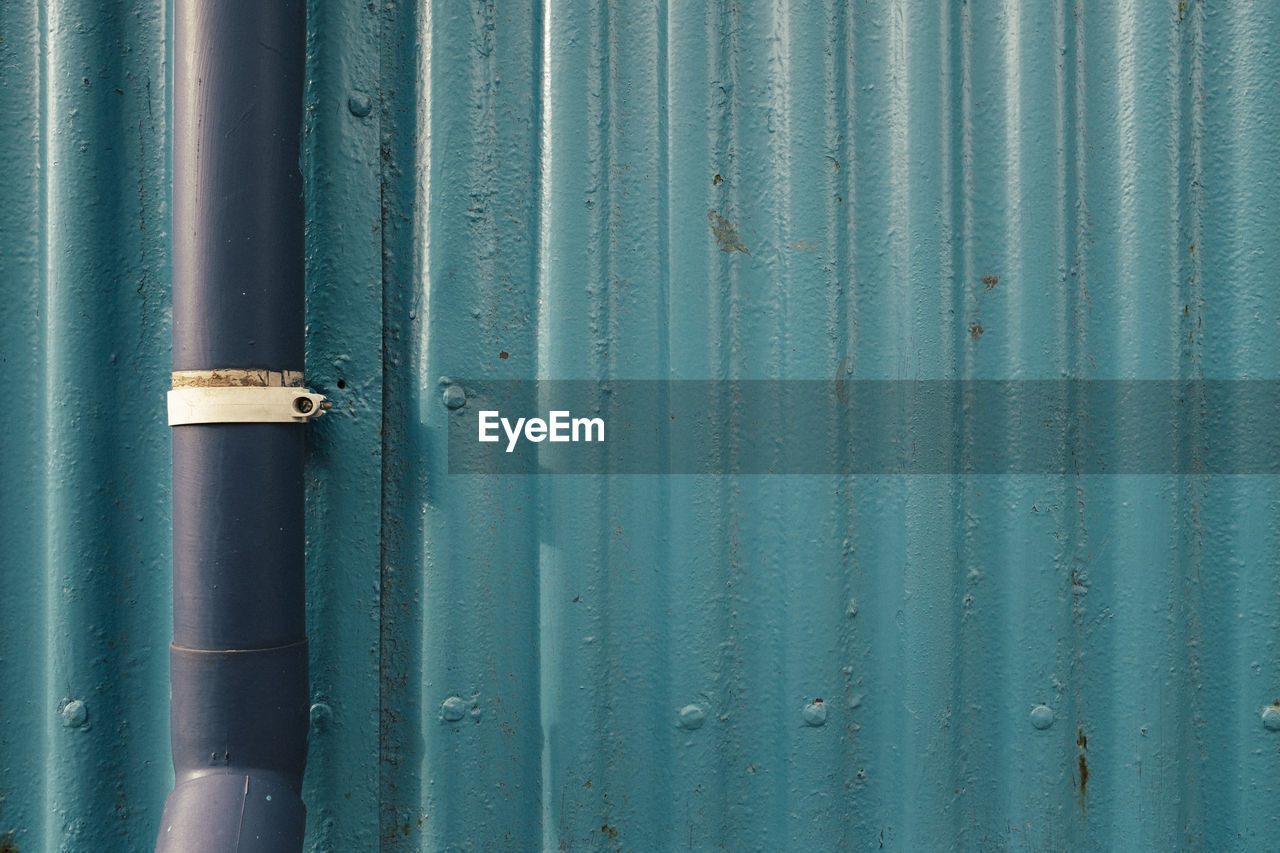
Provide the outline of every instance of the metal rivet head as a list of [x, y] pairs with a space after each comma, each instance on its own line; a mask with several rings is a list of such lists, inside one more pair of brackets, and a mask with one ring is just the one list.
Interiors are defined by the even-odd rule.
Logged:
[[441, 712], [443, 719], [448, 722], [456, 722], [461, 720], [464, 716], [467, 710], [466, 702], [458, 696], [451, 696], [442, 703]]
[[372, 112], [372, 104], [371, 100], [367, 95], [361, 94], [352, 94], [348, 100], [348, 108], [351, 114], [357, 117], [367, 117]]
[[442, 393], [442, 398], [446, 406], [451, 409], [457, 409], [461, 407], [465, 404], [466, 400], [465, 390], [461, 387], [457, 385], [449, 385]]
[[82, 700], [70, 700], [63, 705], [60, 712], [64, 727], [77, 728], [82, 727], [88, 722], [88, 716], [87, 707]]
[[695, 730], [701, 727], [704, 723], [706, 714], [703, 708], [696, 704], [689, 704], [680, 709], [678, 713], [678, 724], [683, 728], [689, 730]]
[[314, 703], [310, 709], [310, 723], [312, 727], [318, 731], [323, 731], [329, 728], [332, 718], [332, 709], [325, 703]]
[[1280, 731], [1280, 705], [1273, 704], [1262, 711], [1261, 718], [1263, 724], [1266, 729], [1272, 731]]
[[1044, 730], [1049, 728], [1054, 722], [1054, 713], [1051, 708], [1043, 704], [1039, 704], [1032, 709], [1030, 713], [1030, 720], [1033, 727], [1039, 730]]
[[802, 714], [804, 721], [807, 725], [816, 727], [824, 725], [827, 720], [827, 711], [826, 706], [821, 698], [818, 698], [804, 707]]
[[312, 411], [314, 404], [310, 397], [300, 396], [294, 399], [293, 405], [295, 410], [302, 414], [306, 414]]

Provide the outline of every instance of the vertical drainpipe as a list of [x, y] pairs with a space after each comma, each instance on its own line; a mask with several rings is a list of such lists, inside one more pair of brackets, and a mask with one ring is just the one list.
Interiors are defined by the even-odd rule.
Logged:
[[171, 647], [171, 733], [176, 781], [162, 815], [156, 851], [300, 851], [306, 816], [301, 794], [308, 725], [308, 662], [304, 604], [303, 422], [322, 411], [320, 398], [302, 387], [304, 315], [303, 200], [299, 162], [305, 43], [305, 0], [174, 0], [173, 386], [169, 399], [173, 463], [174, 641]]

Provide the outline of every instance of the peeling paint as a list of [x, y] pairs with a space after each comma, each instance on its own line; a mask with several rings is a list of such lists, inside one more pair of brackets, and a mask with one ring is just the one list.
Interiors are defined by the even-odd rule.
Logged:
[[707, 218], [710, 223], [713, 235], [719, 245], [721, 251], [728, 253], [737, 251], [750, 256], [750, 251], [742, 241], [735, 225], [712, 209], [707, 212]]

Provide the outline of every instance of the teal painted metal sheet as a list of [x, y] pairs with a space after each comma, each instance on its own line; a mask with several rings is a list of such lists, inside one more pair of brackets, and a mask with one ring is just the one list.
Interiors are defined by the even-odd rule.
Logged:
[[[1249, 443], [1254, 427], [1232, 410], [1190, 419], [1185, 474], [464, 476], [449, 473], [450, 389], [492, 380], [1279, 380], [1280, 18], [1271, 3], [794, 2], [677, 4], [578, 0], [362, 5], [316, 0], [310, 6], [306, 134], [308, 383], [335, 405], [308, 433], [308, 606], [314, 708], [306, 791], [309, 850], [1273, 849], [1280, 834], [1280, 488], [1274, 475], [1198, 473], [1191, 450], [1201, 441]], [[5, 405], [0, 523], [8, 614], [0, 622], [0, 849], [149, 850], [169, 786], [166, 643], [170, 640], [167, 387], [169, 247], [168, 10], [158, 1], [121, 10], [54, 0], [0, 6], [0, 220], [4, 249], [0, 360]], [[1009, 453], [1031, 452], [1010, 426]], [[1125, 453], [1123, 422], [1106, 446]]]
[[82, 3], [4, 3], [0, 10], [0, 231], [3, 241], [0, 280], [7, 308], [0, 322], [0, 386], [3, 392], [0, 530], [6, 613], [0, 627], [0, 848], [25, 851], [144, 850], [151, 843], [168, 779], [167, 644], [169, 640], [168, 439], [161, 409], [167, 371], [169, 266], [165, 18], [154, 5], [114, 16]]

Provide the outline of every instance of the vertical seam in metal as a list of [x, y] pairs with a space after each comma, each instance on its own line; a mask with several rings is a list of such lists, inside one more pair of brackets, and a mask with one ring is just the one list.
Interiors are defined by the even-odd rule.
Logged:
[[[43, 349], [45, 353], [43, 382], [44, 398], [44, 422], [42, 431], [45, 484], [42, 493], [44, 506], [39, 522], [44, 526], [45, 548], [45, 570], [42, 574], [45, 587], [45, 641], [42, 645], [46, 678], [40, 701], [42, 705], [55, 695], [53, 650], [57, 647], [53, 619], [55, 587], [50, 556], [53, 552], [49, 521], [53, 509], [49, 484], [53, 448], [49, 433], [56, 416], [51, 406], [55, 396], [53, 385], [53, 359], [47, 357], [53, 332], [50, 292], [54, 276], [55, 263], [50, 253], [49, 231], [52, 220], [50, 181], [51, 175], [49, 146], [52, 135], [52, 113], [50, 98], [50, 79], [52, 75], [51, 31], [50, 27], [51, 3], [39, 3], [35, 12], [38, 38], [37, 66], [39, 75], [37, 111], [39, 171], [39, 209], [43, 214], [39, 237], [39, 253], [43, 275], [41, 292], [43, 316]], [[58, 830], [58, 822], [51, 798], [50, 773], [44, 772], [40, 780], [45, 817], [42, 834], [37, 836], [47, 847]], [[51, 709], [45, 708], [44, 721], [45, 756], [53, 756], [57, 726]]]
[[378, 604], [379, 621], [376, 683], [378, 692], [378, 741], [377, 756], [378, 802], [375, 820], [379, 851], [384, 849], [385, 810], [389, 807], [385, 797], [388, 781], [386, 777], [387, 740], [384, 671], [386, 663], [387, 623], [386, 574], [389, 555], [386, 522], [389, 503], [388, 476], [392, 451], [388, 419], [390, 394], [387, 365], [389, 355], [387, 314], [388, 306], [388, 253], [391, 249], [389, 237], [387, 213], [390, 145], [388, 112], [390, 108], [386, 90], [387, 52], [394, 27], [395, 9], [393, 3], [383, 5], [379, 33], [377, 89], [377, 121], [380, 233], [380, 356], [381, 412], [379, 529]]

